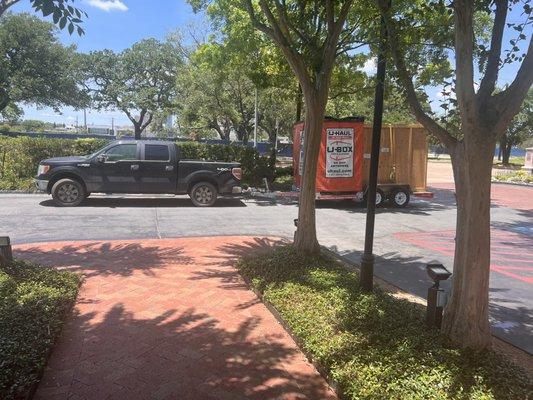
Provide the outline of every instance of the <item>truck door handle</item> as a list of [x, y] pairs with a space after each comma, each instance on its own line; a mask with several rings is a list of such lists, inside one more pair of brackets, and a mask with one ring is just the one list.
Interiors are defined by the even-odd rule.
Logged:
[[138, 170], [139, 169], [139, 165], [131, 165], [131, 170]]
[[170, 165], [168, 165], [165, 167], [165, 171], [173, 171], [174, 169], [174, 167]]

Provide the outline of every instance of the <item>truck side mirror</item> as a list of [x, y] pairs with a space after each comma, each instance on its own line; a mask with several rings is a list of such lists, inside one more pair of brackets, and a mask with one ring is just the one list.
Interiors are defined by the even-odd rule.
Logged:
[[103, 154], [101, 154], [96, 157], [96, 161], [100, 163], [104, 163], [107, 159], [107, 156]]

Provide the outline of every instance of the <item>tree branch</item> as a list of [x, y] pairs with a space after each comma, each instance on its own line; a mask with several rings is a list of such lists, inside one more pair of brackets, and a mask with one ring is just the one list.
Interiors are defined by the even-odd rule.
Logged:
[[461, 116], [462, 128], [466, 130], [471, 129], [471, 125], [476, 122], [478, 118], [477, 101], [474, 88], [473, 47], [474, 40], [473, 27], [473, 18], [474, 10], [473, 1], [469, 0], [456, 0], [453, 2], [455, 26], [455, 47], [456, 69], [456, 92], [457, 100]]
[[494, 25], [492, 29], [491, 44], [484, 76], [480, 84], [478, 92], [478, 98], [482, 101], [492, 94], [494, 90], [498, 76], [500, 59], [502, 47], [502, 42], [507, 14], [508, 4], [508, 0], [495, 0], [496, 6]]
[[2, 16], [7, 9], [16, 3], [20, 1], [21, 0], [1, 0], [0, 3], [0, 16]]
[[499, 106], [501, 111], [499, 124], [494, 128], [498, 129], [502, 126], [506, 126], [518, 112], [522, 104], [522, 103], [533, 83], [533, 37], [531, 37], [527, 53], [521, 65], [513, 82], [503, 91], [493, 96], [493, 101]]
[[389, 14], [389, 7], [388, 0], [377, 0], [378, 6], [386, 24], [390, 49], [397, 71], [398, 76], [404, 88], [407, 101], [417, 121], [423, 125], [429, 132], [435, 136], [452, 152], [455, 148], [457, 141], [449, 132], [429, 116], [424, 110], [419, 100], [415, 90], [413, 82], [404, 62], [404, 56], [401, 51], [395, 25]]

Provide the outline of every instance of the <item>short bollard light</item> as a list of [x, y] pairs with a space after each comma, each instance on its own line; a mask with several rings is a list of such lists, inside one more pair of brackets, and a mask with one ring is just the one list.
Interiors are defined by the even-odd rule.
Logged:
[[4, 264], [10, 264], [12, 261], [12, 251], [11, 247], [10, 238], [7, 236], [0, 236], [0, 265]]
[[441, 264], [427, 264], [426, 270], [430, 278], [434, 281], [434, 285], [428, 289], [427, 303], [426, 322], [429, 327], [441, 328], [443, 309], [446, 303], [446, 292], [442, 289], [439, 288], [439, 283], [448, 279], [452, 274]]

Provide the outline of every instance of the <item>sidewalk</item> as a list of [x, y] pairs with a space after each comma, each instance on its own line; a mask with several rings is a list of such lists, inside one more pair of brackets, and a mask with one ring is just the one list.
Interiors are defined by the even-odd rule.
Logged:
[[333, 392], [266, 308], [246, 286], [234, 267], [235, 260], [242, 255], [272, 246], [276, 240], [245, 237], [214, 237], [132, 241], [43, 243], [15, 246], [16, 257], [29, 259], [82, 273], [85, 277], [73, 315], [68, 320], [50, 359], [34, 399], [174, 399], [178, 400], [231, 399], [335, 399]]

